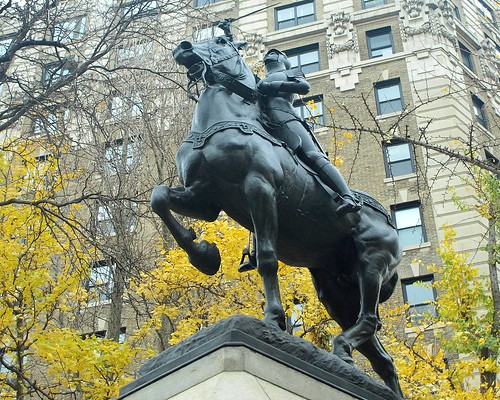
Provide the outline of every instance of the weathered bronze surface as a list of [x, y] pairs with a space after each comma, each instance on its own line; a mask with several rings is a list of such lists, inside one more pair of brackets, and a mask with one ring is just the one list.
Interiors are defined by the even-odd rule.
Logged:
[[176, 61], [187, 68], [190, 79], [204, 81], [205, 87], [200, 96], [193, 116], [191, 131], [177, 153], [177, 165], [182, 186], [173, 188], [162, 185], [154, 189], [151, 200], [152, 207], [168, 227], [179, 244], [188, 254], [193, 265], [206, 274], [214, 274], [219, 270], [220, 258], [217, 247], [205, 241], [196, 242], [193, 230], [182, 227], [170, 212], [213, 222], [222, 210], [254, 234], [257, 267], [263, 281], [266, 299], [264, 321], [281, 329], [286, 327], [277, 274], [278, 259], [292, 266], [307, 266], [310, 270], [319, 297], [333, 319], [339, 323], [343, 331], [334, 341], [334, 354], [352, 364], [352, 350], [357, 349], [367, 357], [374, 369], [397, 395], [402, 395], [393, 361], [375, 335], [381, 324], [378, 314], [378, 304], [391, 296], [397, 281], [396, 267], [401, 258], [401, 249], [397, 233], [388, 216], [373, 198], [360, 193], [364, 204], [359, 211], [355, 208], [339, 213], [338, 195], [309, 167], [305, 167], [294, 154], [289, 145], [276, 139], [285, 136], [279, 123], [274, 132], [261, 125], [267, 111], [263, 109], [271, 101], [259, 92], [255, 76], [239, 54], [238, 48], [243, 46], [223, 36], [199, 43], [181, 42], [173, 52]]

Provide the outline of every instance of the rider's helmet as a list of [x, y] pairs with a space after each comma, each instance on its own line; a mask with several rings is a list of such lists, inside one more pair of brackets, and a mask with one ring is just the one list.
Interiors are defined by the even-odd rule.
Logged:
[[264, 58], [264, 62], [266, 65], [273, 62], [279, 62], [284, 64], [286, 69], [288, 70], [291, 68], [291, 64], [286, 55], [286, 54], [276, 49], [271, 49], [265, 54]]

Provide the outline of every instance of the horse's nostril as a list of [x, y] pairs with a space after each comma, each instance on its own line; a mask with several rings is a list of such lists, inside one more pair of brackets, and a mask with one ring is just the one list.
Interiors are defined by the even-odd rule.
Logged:
[[179, 47], [184, 50], [189, 50], [193, 49], [193, 46], [191, 42], [187, 41], [182, 41], [181, 43], [180, 41]]

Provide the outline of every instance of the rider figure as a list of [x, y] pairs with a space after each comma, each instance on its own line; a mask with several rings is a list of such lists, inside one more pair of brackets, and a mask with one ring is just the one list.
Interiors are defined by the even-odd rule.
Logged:
[[265, 116], [269, 120], [272, 131], [270, 133], [277, 138], [286, 143], [299, 159], [317, 173], [322, 182], [338, 195], [333, 199], [340, 204], [336, 212], [338, 216], [357, 211], [361, 208], [361, 204], [348, 187], [342, 176], [332, 164], [326, 155], [320, 151], [312, 139], [310, 129], [306, 122], [298, 116], [293, 106], [295, 94], [305, 95], [309, 92], [310, 87], [302, 72], [290, 70], [291, 64], [286, 55], [278, 50], [272, 49], [267, 52], [264, 58], [266, 70], [266, 77], [258, 83], [258, 90], [263, 96], [261, 102], [261, 109]]
[[[269, 133], [287, 144], [290, 149], [298, 156], [300, 160], [316, 172], [323, 183], [335, 192], [334, 202], [340, 203], [336, 211], [338, 216], [359, 211], [361, 207], [361, 203], [353, 194], [348, 187], [344, 179], [325, 154], [320, 151], [312, 139], [310, 129], [306, 122], [298, 116], [293, 106], [293, 102], [296, 94], [306, 95], [311, 88], [301, 71], [291, 71], [291, 64], [286, 55], [278, 50], [272, 49], [267, 52], [264, 58], [267, 76], [258, 83], [258, 91], [262, 94], [260, 107]], [[255, 256], [254, 252], [249, 253], [247, 248], [238, 271], [242, 272], [255, 267]], [[249, 255], [249, 261], [243, 262], [244, 256]]]

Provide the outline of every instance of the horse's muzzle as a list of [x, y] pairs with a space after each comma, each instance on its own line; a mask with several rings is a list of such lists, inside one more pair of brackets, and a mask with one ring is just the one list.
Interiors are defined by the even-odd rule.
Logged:
[[193, 51], [194, 47], [192, 43], [188, 41], [183, 41], [171, 51], [176, 62], [181, 65], [185, 66], [188, 68], [201, 61], [201, 58]]

